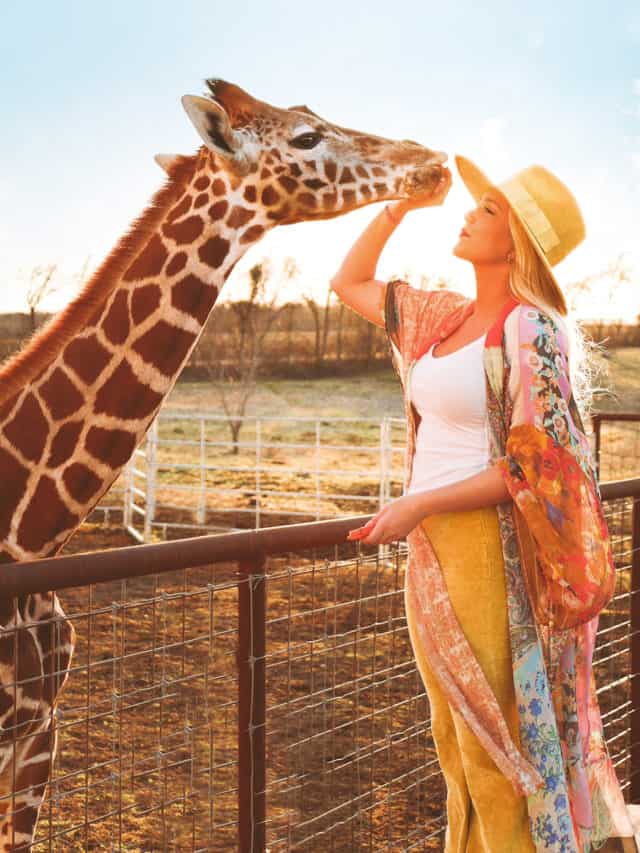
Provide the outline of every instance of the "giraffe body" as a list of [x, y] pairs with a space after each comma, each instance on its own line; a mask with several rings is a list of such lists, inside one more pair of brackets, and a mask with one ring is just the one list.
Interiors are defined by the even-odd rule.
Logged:
[[[162, 160], [169, 180], [90, 280], [80, 295], [15, 357], [0, 368], [0, 563], [55, 555], [115, 480], [144, 436], [193, 349], [223, 285], [243, 253], [276, 225], [337, 216], [372, 202], [396, 198], [436, 182], [446, 157], [409, 141], [396, 142], [331, 125], [304, 106], [280, 109], [255, 99], [241, 89], [223, 81], [208, 81], [212, 98], [185, 97], [183, 104], [205, 143], [195, 155]], [[0, 603], [0, 798], [0, 848], [11, 851], [33, 840], [55, 746], [54, 708], [69, 669], [76, 635], [55, 594], [43, 593]], [[47, 622], [56, 616], [55, 631]]]

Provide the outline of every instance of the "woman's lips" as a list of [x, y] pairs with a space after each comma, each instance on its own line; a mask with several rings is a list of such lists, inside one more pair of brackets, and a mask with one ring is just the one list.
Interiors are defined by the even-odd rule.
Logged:
[[463, 228], [460, 232], [459, 236], [460, 238], [465, 237], [469, 237], [469, 234]]

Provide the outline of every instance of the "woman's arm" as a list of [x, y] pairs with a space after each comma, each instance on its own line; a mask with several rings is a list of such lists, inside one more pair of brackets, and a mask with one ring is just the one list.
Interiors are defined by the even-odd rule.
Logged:
[[392, 233], [408, 211], [420, 207], [442, 204], [451, 186], [451, 173], [445, 168], [440, 182], [430, 191], [388, 205], [389, 213], [383, 209], [371, 222], [352, 246], [335, 276], [331, 279], [330, 286], [344, 303], [371, 322], [384, 328], [382, 309], [384, 302], [386, 283], [375, 278], [377, 264], [383, 249]]
[[363, 541], [368, 544], [384, 544], [403, 538], [427, 516], [443, 512], [467, 510], [490, 506], [512, 500], [497, 463], [485, 470], [454, 483], [405, 495], [386, 505], [366, 524], [349, 532], [347, 539]]

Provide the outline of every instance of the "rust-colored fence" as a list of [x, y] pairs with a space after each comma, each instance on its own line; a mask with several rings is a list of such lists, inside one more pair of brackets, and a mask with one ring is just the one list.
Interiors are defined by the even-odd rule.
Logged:
[[[444, 822], [444, 789], [430, 732], [428, 703], [414, 663], [404, 616], [403, 595], [405, 546], [377, 549], [345, 541], [346, 532], [369, 518], [361, 516], [114, 550], [2, 567], [0, 596], [24, 596], [41, 589], [56, 589], [79, 637], [70, 675], [56, 712], [59, 744], [33, 850], [220, 851], [441, 850]], [[618, 569], [617, 595], [601, 616], [595, 668], [606, 737], [627, 798], [640, 803], [640, 478], [601, 486]]]

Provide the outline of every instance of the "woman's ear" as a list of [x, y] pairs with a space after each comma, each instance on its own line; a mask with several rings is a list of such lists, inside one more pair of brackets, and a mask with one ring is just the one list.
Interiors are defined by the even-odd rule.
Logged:
[[250, 170], [253, 160], [250, 155], [244, 134], [234, 131], [230, 123], [229, 117], [224, 108], [217, 103], [207, 98], [185, 94], [182, 98], [182, 104], [194, 126], [207, 147], [217, 155], [227, 166], [231, 170], [240, 175], [246, 175]]

